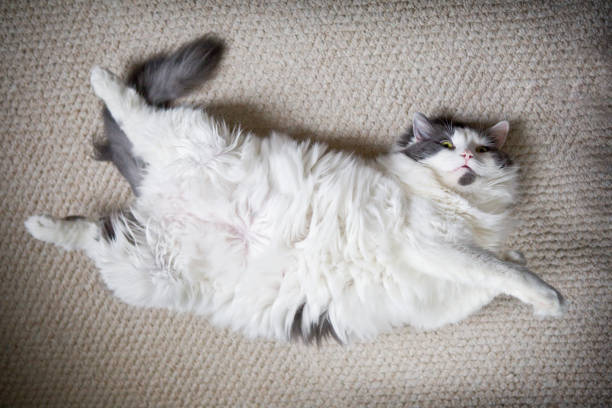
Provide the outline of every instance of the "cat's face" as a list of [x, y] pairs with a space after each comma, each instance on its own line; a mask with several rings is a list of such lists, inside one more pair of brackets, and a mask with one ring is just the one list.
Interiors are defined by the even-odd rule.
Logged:
[[479, 131], [463, 125], [455, 124], [445, 120], [429, 120], [424, 115], [416, 113], [412, 131], [402, 137], [399, 143], [403, 153], [433, 169], [444, 183], [450, 186], [464, 187], [471, 185], [478, 179], [485, 180], [499, 177], [504, 171], [508, 171], [512, 164], [507, 155], [499, 150], [504, 143], [509, 129], [508, 122], [502, 122], [484, 131]]

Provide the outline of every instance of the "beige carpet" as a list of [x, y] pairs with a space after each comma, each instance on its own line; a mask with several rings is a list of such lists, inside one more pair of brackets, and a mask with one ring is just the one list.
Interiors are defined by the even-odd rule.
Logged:
[[[259, 406], [267, 407], [552, 405], [609, 406], [612, 402], [612, 142], [611, 5], [610, 1], [565, 3], [495, 1], [491, 3], [462, 1], [409, 3], [365, 1], [272, 2], [266, 5], [164, 0], [132, 2], [25, 2], [0, 1], [0, 141], [0, 258], [0, 406], [106, 406], [110, 407]], [[517, 210], [523, 226], [512, 238], [510, 245], [524, 252], [531, 268], [564, 293], [571, 303], [570, 312], [561, 320], [536, 320], [529, 308], [510, 298], [501, 298], [460, 324], [424, 334], [405, 327], [380, 336], [374, 342], [343, 347], [331, 343], [315, 348], [255, 340], [215, 328], [199, 317], [128, 307], [109, 295], [91, 262], [79, 253], [67, 253], [33, 240], [23, 229], [24, 218], [35, 213], [96, 215], [131, 200], [127, 185], [110, 165], [91, 161], [91, 138], [101, 132], [100, 104], [88, 85], [88, 72], [95, 63], [124, 73], [128, 62], [177, 45], [210, 30], [228, 40], [229, 51], [216, 78], [190, 99], [195, 103], [212, 104], [214, 113], [261, 132], [279, 128], [301, 138], [307, 135], [366, 150], [385, 148], [401, 133], [416, 110], [429, 114], [446, 112], [490, 123], [507, 117], [513, 127], [507, 148], [522, 167], [523, 196]]]

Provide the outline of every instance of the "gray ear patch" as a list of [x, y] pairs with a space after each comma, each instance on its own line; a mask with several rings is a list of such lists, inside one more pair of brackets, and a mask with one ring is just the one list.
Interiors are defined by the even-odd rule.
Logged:
[[[408, 130], [408, 132], [401, 136], [398, 145], [403, 148], [402, 152], [409, 157], [416, 161], [420, 161], [434, 155], [445, 148], [439, 143], [445, 140], [450, 140], [454, 132], [454, 127], [451, 121], [444, 118], [429, 120], [422, 114], [415, 115], [415, 125]], [[416, 134], [417, 130], [422, 133], [420, 139]], [[420, 121], [417, 127], [416, 121]]]
[[420, 161], [434, 155], [440, 151], [444, 149], [439, 140], [430, 140], [432, 139], [416, 143], [409, 146], [404, 149], [403, 152], [405, 154], [416, 161]]

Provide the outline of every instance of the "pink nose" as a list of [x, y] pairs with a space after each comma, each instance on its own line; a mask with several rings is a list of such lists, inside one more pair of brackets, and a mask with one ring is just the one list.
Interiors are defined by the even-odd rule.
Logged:
[[465, 160], [468, 160], [474, 156], [472, 152], [469, 150], [465, 150], [461, 155], [467, 159]]

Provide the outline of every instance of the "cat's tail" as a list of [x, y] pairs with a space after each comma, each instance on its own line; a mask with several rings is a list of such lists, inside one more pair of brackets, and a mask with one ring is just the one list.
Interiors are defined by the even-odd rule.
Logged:
[[186, 44], [171, 54], [155, 56], [134, 67], [128, 77], [128, 85], [134, 87], [151, 105], [163, 106], [174, 100], [187, 94], [210, 78], [221, 59], [224, 48], [223, 42], [219, 39], [210, 35], [206, 35]]
[[[211, 35], [206, 35], [184, 45], [172, 53], [156, 55], [133, 67], [128, 76], [127, 84], [135, 89], [151, 105], [162, 107], [166, 106], [177, 98], [184, 96], [210, 78], [221, 59], [225, 47], [221, 40]], [[138, 196], [138, 189], [146, 163], [133, 154], [131, 143], [105, 107], [103, 111], [104, 125], [106, 140], [94, 144], [96, 160], [113, 162], [120, 172], [130, 184], [134, 193]]]

